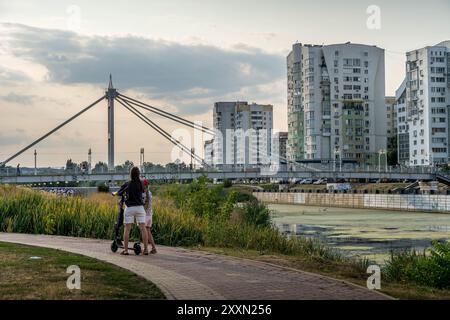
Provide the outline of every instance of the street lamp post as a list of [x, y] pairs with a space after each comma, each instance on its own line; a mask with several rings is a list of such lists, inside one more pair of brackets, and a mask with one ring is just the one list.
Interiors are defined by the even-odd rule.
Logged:
[[381, 155], [384, 154], [386, 155], [385, 160], [385, 169], [386, 173], [388, 171], [387, 168], [387, 154], [386, 150], [382, 149], [380, 149], [378, 155], [378, 171], [381, 172]]
[[144, 154], [144, 149], [143, 146], [140, 150], [140, 168], [141, 172], [144, 172], [144, 165], [145, 161]]
[[388, 167], [387, 154], [387, 150], [385, 150], [385, 168], [386, 174], [388, 171]]
[[341, 155], [340, 150], [337, 150], [337, 148], [334, 152], [333, 170], [334, 171], [336, 171], [336, 156], [339, 155], [339, 171], [342, 172], [342, 159]]
[[333, 172], [337, 171], [336, 170], [336, 160], [337, 150], [335, 150], [334, 153], [333, 168]]
[[37, 175], [37, 152], [35, 148], [34, 153], [34, 175]]
[[88, 150], [88, 174], [92, 174], [92, 152], [90, 147]]

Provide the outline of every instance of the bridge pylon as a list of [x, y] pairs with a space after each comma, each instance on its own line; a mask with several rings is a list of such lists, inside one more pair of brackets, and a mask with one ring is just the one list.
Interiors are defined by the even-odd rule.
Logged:
[[114, 105], [114, 101], [118, 94], [112, 83], [112, 76], [110, 73], [110, 76], [108, 88], [105, 93], [105, 96], [108, 102], [108, 167], [109, 171], [114, 171], [115, 166], [114, 159]]

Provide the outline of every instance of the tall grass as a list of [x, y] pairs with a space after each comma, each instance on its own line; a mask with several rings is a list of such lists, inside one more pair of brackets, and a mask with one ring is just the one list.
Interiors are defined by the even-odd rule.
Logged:
[[79, 197], [62, 197], [50, 194], [43, 193], [20, 187], [10, 186], [2, 186], [0, 189], [0, 231], [16, 232], [38, 234], [47, 234], [97, 238], [108, 238], [112, 235], [114, 224], [116, 217], [116, 208], [112, 203], [87, 200]]
[[[243, 221], [237, 221], [202, 217], [177, 207], [171, 199], [159, 198], [154, 199], [154, 235], [157, 243], [174, 246], [194, 246], [198, 245], [216, 247], [247, 249], [291, 255], [304, 255], [305, 257], [337, 260], [342, 259], [338, 253], [318, 242], [301, 238], [288, 238], [280, 233], [277, 229], [271, 226], [261, 226]], [[108, 239], [112, 237], [113, 230], [117, 215], [117, 202], [110, 195], [100, 194], [87, 198], [73, 197], [63, 197], [14, 186], [0, 186], [0, 230], [10, 232], [58, 235]], [[139, 230], [135, 229], [133, 234], [137, 238]]]

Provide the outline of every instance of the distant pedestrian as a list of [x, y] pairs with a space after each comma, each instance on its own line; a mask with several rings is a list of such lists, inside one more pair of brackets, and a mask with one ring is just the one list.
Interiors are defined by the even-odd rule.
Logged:
[[20, 164], [21, 163], [17, 164], [17, 175], [20, 176], [21, 174]]

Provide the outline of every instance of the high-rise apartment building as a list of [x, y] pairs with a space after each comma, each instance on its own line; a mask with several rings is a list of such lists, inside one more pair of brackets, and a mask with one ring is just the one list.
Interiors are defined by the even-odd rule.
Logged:
[[409, 127], [409, 166], [427, 166], [439, 164], [447, 164], [449, 160], [449, 148], [448, 144], [450, 139], [449, 125], [450, 107], [450, 41], [444, 41], [434, 46], [430, 46], [407, 52], [406, 73], [406, 103], [407, 120]]
[[387, 121], [387, 148], [388, 152], [397, 151], [397, 112], [395, 106], [396, 100], [394, 96], [386, 96], [385, 101]]
[[297, 42], [287, 57], [288, 111], [288, 159], [295, 161], [314, 162], [343, 160], [343, 162], [362, 163], [376, 163], [380, 151], [386, 149], [387, 137], [387, 120], [385, 102], [385, 89], [384, 50], [375, 46], [348, 43], [332, 45], [303, 45]]
[[395, 107], [396, 100], [394, 96], [387, 96], [386, 98], [385, 96], [385, 101], [387, 120], [387, 137], [388, 139], [396, 136], [397, 132], [397, 113]]
[[279, 161], [279, 163], [284, 164], [288, 163], [287, 162], [287, 147], [288, 133], [286, 132], [277, 132], [273, 134], [272, 145], [272, 152], [274, 156], [274, 157], [278, 157]]
[[409, 127], [407, 119], [406, 104], [406, 78], [400, 86], [396, 91], [395, 96], [395, 106], [397, 117], [397, 149], [398, 163], [403, 166], [409, 166]]
[[273, 116], [273, 105], [262, 105], [254, 103], [250, 104], [246, 102], [236, 101], [238, 102], [216, 102], [214, 106], [213, 117], [214, 119], [213, 124], [216, 131], [216, 135], [213, 141], [205, 143], [205, 154], [212, 154], [212, 163], [216, 166], [248, 166], [266, 164], [271, 162], [272, 142]]

